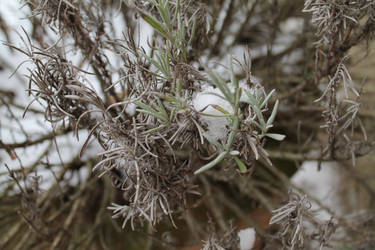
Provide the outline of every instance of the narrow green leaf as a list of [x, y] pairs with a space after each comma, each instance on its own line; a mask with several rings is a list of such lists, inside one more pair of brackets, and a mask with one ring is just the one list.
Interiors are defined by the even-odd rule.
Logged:
[[235, 94], [236, 95], [235, 102], [235, 108], [236, 108], [235, 112], [237, 109], [237, 113], [238, 113], [238, 109], [240, 101], [242, 94], [242, 88], [239, 87], [236, 91]]
[[255, 113], [257, 117], [259, 122], [263, 129], [262, 130], [262, 131], [265, 130], [266, 126], [266, 124], [264, 120], [263, 115], [259, 108], [257, 107], [259, 106], [252, 106], [253, 110]]
[[175, 23], [176, 22], [176, 18], [177, 16], [180, 12], [180, 4], [181, 6], [180, 0], [177, 0], [175, 11], [174, 16], [172, 20], [172, 23]]
[[173, 108], [171, 111], [170, 117], [169, 121], [172, 122], [175, 118], [177, 112], [177, 108]]
[[158, 68], [160, 71], [161, 72], [166, 76], [166, 71], [164, 61], [161, 55], [159, 54], [161, 53], [155, 53], [154, 56], [155, 54], [157, 65], [159, 66]]
[[225, 148], [228, 152], [230, 149], [231, 145], [232, 145], [235, 138], [236, 137], [239, 124], [239, 120], [238, 117], [234, 117], [232, 125], [232, 130], [229, 135], [228, 138], [226, 146], [225, 144]]
[[239, 168], [241, 173], [245, 173], [247, 172], [247, 168], [245, 164], [236, 156], [232, 157], [234, 158]]
[[139, 101], [135, 101], [134, 103], [138, 106], [145, 110], [149, 111], [150, 112], [156, 112], [152, 107]]
[[273, 127], [272, 123], [271, 125], [267, 125], [266, 128], [267, 131], [271, 128]]
[[225, 97], [216, 93], [212, 92], [208, 92], [204, 94], [208, 94], [216, 96], [222, 99], [223, 100], [228, 101]]
[[222, 113], [226, 115], [232, 115], [230, 113], [219, 105], [212, 104], [211, 106], [215, 109]]
[[172, 29], [171, 22], [170, 14], [169, 9], [168, 1], [167, 0], [164, 4], [161, 2], [157, 5], [156, 6], [161, 17], [163, 21], [170, 31]]
[[157, 118], [162, 121], [167, 122], [169, 121], [164, 119], [166, 118], [160, 114], [156, 112], [151, 112], [146, 110], [138, 109], [137, 110], [137, 111], [143, 113], [151, 115]]
[[181, 79], [177, 79], [176, 84], [175, 93], [177, 97], [180, 97], [182, 88], [182, 81]]
[[235, 88], [235, 92], [237, 90], [239, 86], [239, 82], [234, 73], [233, 66], [233, 62], [232, 62], [233, 60], [231, 55], [229, 58], [230, 62], [229, 60], [230, 69], [231, 77], [231, 82]]
[[203, 134], [203, 135], [208, 141], [210, 143], [214, 145], [219, 149], [225, 150], [224, 149], [223, 145], [218, 142], [217, 140], [206, 134]]
[[229, 152], [230, 155], [235, 156], [239, 155], [241, 153], [237, 150], [232, 150], [234, 151]]
[[265, 134], [265, 136], [269, 137], [275, 140], [281, 141], [287, 136], [280, 134], [270, 133], [266, 133], [268, 134]]
[[219, 117], [228, 118], [228, 115], [218, 115], [203, 113], [201, 111], [200, 115], [208, 117]]
[[248, 91], [245, 91], [246, 94], [248, 98], [248, 100], [245, 100], [243, 101], [253, 106], [258, 106], [259, 104], [255, 97]]
[[171, 38], [166, 30], [165, 31], [164, 25], [151, 16], [144, 13], [143, 14], [142, 16], [145, 21], [149, 24], [158, 32], [165, 38], [171, 41]]
[[168, 103], [178, 104], [179, 102], [177, 98], [173, 96], [166, 94], [164, 96], [165, 101], [170, 102]]
[[214, 72], [210, 72], [209, 75], [214, 85], [220, 89], [220, 90], [223, 94], [226, 99], [229, 103], [234, 104], [234, 97], [233, 95], [226, 84], [223, 79]]
[[267, 122], [267, 126], [268, 126], [272, 125], [276, 116], [278, 108], [279, 102], [277, 99], [274, 105], [273, 110]]
[[165, 128], [166, 127], [168, 126], [165, 124], [163, 124], [155, 128], [153, 128], [151, 129], [143, 132], [143, 134], [152, 134], [156, 132]]
[[261, 130], [262, 130], [262, 129], [261, 125], [257, 122], [253, 120], [249, 120], [250, 122], [251, 123], [255, 125]]
[[214, 160], [203, 166], [193, 173], [196, 175], [201, 173], [209, 169], [210, 169], [216, 165], [224, 159], [224, 158], [227, 154], [227, 152], [223, 152], [219, 154]]
[[[147, 55], [143, 53], [141, 54], [156, 67], [160, 72], [164, 73], [164, 70], [161, 64], [152, 58]], [[162, 78], [165, 78], [166, 76], [163, 77], [159, 75], [154, 72], [150, 72], [153, 73], [155, 75], [156, 75]], [[156, 55], [157, 57], [157, 54]]]
[[157, 58], [159, 67], [160, 67], [159, 69], [164, 75], [167, 79], [169, 79], [171, 74], [170, 67], [170, 62], [169, 64], [170, 59], [169, 54], [166, 50], [164, 54], [155, 53], [155, 55]]
[[266, 97], [260, 106], [260, 110], [261, 109], [265, 106], [272, 95], [275, 91], [275, 89], [273, 89]]
[[163, 115], [163, 118], [164, 116], [167, 121], [169, 116], [163, 104], [159, 98], [157, 98], [158, 105], [157, 107], [159, 111], [160, 114]]
[[191, 45], [193, 40], [195, 36], [197, 24], [197, 20], [195, 16], [194, 19], [193, 24], [190, 36], [188, 43], [189, 47]]
[[177, 23], [178, 27], [177, 31], [179, 40], [179, 43], [182, 43], [184, 41], [185, 35], [185, 27], [182, 23], [180, 14], [178, 13], [177, 15], [178, 21]]
[[151, 107], [150, 106], [138, 101], [135, 101], [137, 102], [133, 102], [138, 106], [142, 108], [143, 109], [137, 109], [139, 112], [148, 114], [153, 116], [165, 122], [168, 122], [168, 115], [166, 118], [163, 114], [159, 113], [156, 111]]

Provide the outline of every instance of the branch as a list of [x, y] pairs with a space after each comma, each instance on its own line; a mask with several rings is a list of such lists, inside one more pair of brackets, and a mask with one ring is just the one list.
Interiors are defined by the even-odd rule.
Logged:
[[1, 139], [0, 142], [0, 149], [4, 149], [8, 151], [12, 149], [18, 148], [22, 148], [38, 144], [45, 142], [43, 141], [51, 140], [56, 136], [64, 135], [72, 131], [71, 128], [67, 128], [65, 129], [56, 131], [55, 133], [50, 133], [43, 136], [35, 140], [27, 140], [23, 142], [19, 143], [13, 143], [5, 144]]

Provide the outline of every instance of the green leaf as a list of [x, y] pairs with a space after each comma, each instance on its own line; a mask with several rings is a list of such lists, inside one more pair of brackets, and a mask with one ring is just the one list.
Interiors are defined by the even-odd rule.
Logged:
[[255, 113], [262, 128], [262, 131], [266, 129], [266, 124], [264, 120], [263, 115], [259, 108], [257, 107], [259, 106], [252, 106], [253, 109]]
[[287, 136], [280, 134], [270, 133], [266, 133], [268, 134], [265, 134], [265, 136], [269, 137], [275, 140], [281, 141]]
[[260, 106], [260, 110], [261, 109], [265, 106], [272, 95], [275, 91], [275, 89], [273, 89], [267, 96], [264, 100]]
[[230, 90], [229, 89], [227, 85], [221, 77], [219, 76], [214, 72], [210, 72], [209, 75], [214, 85], [220, 89], [220, 90], [223, 94], [227, 101], [233, 105], [234, 103], [234, 97]]
[[159, 70], [164, 74], [167, 79], [169, 79], [171, 75], [170, 64], [170, 57], [168, 51], [164, 51], [165, 53], [163, 54], [155, 53], [155, 57], [156, 56], [159, 63]]
[[203, 134], [203, 135], [209, 142], [210, 143], [214, 145], [219, 149], [225, 150], [224, 149], [223, 145], [222, 145], [216, 140], [210, 136], [206, 134]]
[[136, 110], [142, 113], [148, 114], [153, 116], [159, 119], [160, 120], [167, 122], [164, 118], [164, 117], [159, 114], [156, 112], [150, 112], [145, 110], [139, 109], [141, 110]]
[[230, 66], [231, 80], [231, 82], [235, 88], [235, 92], [237, 90], [239, 86], [239, 82], [234, 73], [232, 60], [233, 60], [231, 56], [229, 57], [230, 63], [229, 61]]
[[232, 131], [230, 133], [228, 137], [227, 144], [226, 143], [225, 148], [228, 152], [230, 148], [233, 143], [234, 140], [237, 134], [237, 130], [239, 125], [239, 121], [238, 117], [234, 117], [232, 125]]
[[185, 27], [182, 23], [181, 17], [179, 13], [177, 15], [178, 20], [177, 24], [178, 30], [177, 28], [177, 33], [179, 41], [179, 43], [182, 43], [184, 41], [185, 37]]
[[222, 99], [223, 100], [227, 101], [227, 99], [223, 96], [213, 92], [208, 92], [204, 94], [208, 94], [216, 96]]
[[254, 120], [249, 120], [251, 124], [253, 124], [259, 128], [261, 131], [263, 128], [259, 123]]
[[163, 124], [155, 128], [153, 128], [151, 129], [143, 132], [143, 134], [152, 134], [156, 132], [165, 128], [166, 127], [168, 126], [165, 124]]
[[245, 90], [245, 92], [248, 98], [248, 100], [245, 99], [245, 100], [242, 101], [245, 102], [253, 106], [258, 106], [259, 104], [258, 102], [250, 92]]
[[245, 164], [236, 156], [232, 157], [234, 158], [239, 168], [241, 173], [245, 173], [247, 172], [247, 168]]
[[238, 109], [240, 101], [242, 94], [242, 88], [239, 87], [235, 92], [236, 97], [235, 98], [235, 103], [236, 109]]
[[230, 155], [235, 156], [239, 155], [241, 153], [237, 150], [232, 150], [234, 151], [229, 152]]
[[228, 111], [221, 107], [220, 105], [212, 104], [211, 106], [215, 109], [222, 113], [226, 115], [231, 115]]
[[[143, 53], [140, 53], [149, 61], [161, 72], [165, 74], [164, 71], [164, 69], [161, 64], [152, 58], [147, 55]], [[159, 75], [154, 72], [150, 72], [153, 74], [159, 77], [163, 78], [167, 77], [165, 75], [164, 77]], [[156, 56], [158, 56], [157, 54]]]
[[138, 101], [135, 101], [137, 102], [133, 102], [139, 107], [143, 109], [138, 109], [139, 112], [148, 114], [153, 116], [165, 122], [168, 122], [168, 115], [166, 118], [164, 114], [159, 113], [156, 111], [150, 106]]
[[276, 116], [278, 108], [279, 102], [277, 99], [274, 105], [273, 110], [267, 122], [267, 126], [268, 126], [272, 125]]
[[193, 24], [190, 36], [188, 43], [189, 47], [190, 46], [195, 36], [197, 24], [197, 19], [195, 16], [194, 19]]
[[151, 112], [153, 112], [157, 113], [152, 107], [139, 101], [135, 101], [134, 103], [138, 106], [145, 110]]
[[224, 159], [224, 158], [227, 154], [227, 152], [223, 152], [219, 154], [214, 160], [203, 166], [193, 173], [196, 175], [201, 173], [209, 169], [210, 169], [216, 165]]
[[165, 29], [163, 24], [151, 16], [145, 13], [142, 13], [142, 16], [145, 21], [149, 24], [166, 39], [171, 41], [171, 37], [169, 35], [167, 30]]
[[171, 111], [170, 117], [169, 121], [172, 122], [175, 118], [177, 112], [177, 108], [173, 108]]
[[176, 104], [180, 103], [176, 97], [166, 94], [164, 96], [165, 101], [169, 102], [170, 103]]
[[160, 3], [156, 5], [156, 6], [161, 17], [163, 21], [167, 26], [170, 31], [172, 28], [171, 24], [171, 20], [168, 1], [165, 1], [163, 4], [162, 0]]
[[172, 20], [173, 24], [174, 23], [176, 22], [176, 18], [177, 16], [180, 12], [180, 7], [181, 5], [180, 0], [177, 0], [175, 11], [174, 16]]
[[158, 107], [159, 113], [166, 119], [164, 120], [168, 120], [169, 117], [167, 112], [166, 109], [165, 109], [163, 104], [159, 98], [157, 98], [158, 105], [157, 109]]

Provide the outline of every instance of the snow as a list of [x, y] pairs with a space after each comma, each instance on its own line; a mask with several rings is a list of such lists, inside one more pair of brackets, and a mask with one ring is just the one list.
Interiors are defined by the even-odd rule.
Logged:
[[149, 54], [151, 50], [150, 43], [151, 43], [151, 39], [154, 33], [154, 31], [152, 27], [146, 22], [142, 19], [140, 19], [139, 22], [138, 30], [137, 31], [139, 35], [138, 40], [140, 47], [144, 49], [146, 54]]
[[255, 228], [247, 228], [243, 230], [241, 230], [238, 232], [238, 236], [240, 240], [240, 247], [239, 245], [240, 250], [250, 250], [254, 247], [256, 239], [256, 233], [254, 229]]
[[193, 101], [193, 105], [196, 110], [202, 112], [203, 114], [221, 116], [219, 117], [214, 117], [202, 115], [200, 117], [201, 122], [207, 125], [208, 129], [206, 133], [209, 136], [217, 140], [224, 140], [228, 132], [229, 121], [228, 118], [224, 117], [222, 113], [209, 105], [218, 105], [229, 113], [233, 113], [233, 109], [229, 102], [213, 94], [222, 95], [219, 89], [212, 86], [205, 86], [204, 90], [196, 95]]
[[[29, 75], [27, 68], [33, 68], [32, 63], [25, 61], [27, 57], [19, 52], [11, 51], [8, 46], [2, 44], [8, 42], [23, 49], [26, 45], [22, 42], [21, 37], [26, 38], [25, 32], [29, 35], [32, 27], [27, 17], [31, 15], [27, 6], [21, 8], [23, 2], [17, 1], [10, 1], [0, 0], [0, 14], [7, 24], [9, 39], [0, 31], [0, 64], [5, 67], [0, 72], [0, 88], [15, 93], [14, 102], [22, 106], [26, 106], [33, 99], [27, 95], [27, 78], [23, 75]], [[35, 173], [30, 173], [27, 181], [36, 174], [41, 177], [41, 181], [40, 186], [42, 190], [48, 189], [55, 181], [52, 171], [56, 173], [60, 172], [61, 166], [53, 165], [70, 162], [77, 154], [80, 150], [85, 140], [78, 141], [71, 133], [65, 136], [57, 136], [56, 141], [60, 151], [57, 153], [55, 143], [51, 144], [47, 141], [36, 145], [25, 148], [18, 148], [14, 150], [20, 161], [12, 159], [5, 150], [0, 150], [0, 165], [7, 164], [11, 170], [15, 170], [20, 169], [21, 165], [27, 168], [41, 161], [52, 165], [49, 169], [42, 164], [38, 164], [35, 169]], [[3, 105], [0, 110], [0, 139], [4, 144], [13, 143], [19, 143], [23, 142], [27, 139], [32, 140], [40, 138], [40, 136], [50, 133], [52, 127], [45, 120], [44, 115], [30, 112], [26, 113], [25, 118], [22, 117], [24, 110], [18, 109], [11, 107], [11, 110], [14, 116], [11, 116], [7, 108]], [[99, 147], [96, 143], [89, 147], [84, 156], [84, 158], [94, 157], [99, 151]], [[4, 188], [9, 177], [7, 170], [3, 167], [0, 172], [0, 189]], [[79, 175], [81, 180], [86, 179], [89, 173], [87, 168], [81, 168]], [[78, 176], [74, 175], [65, 180], [72, 184], [78, 183]], [[34, 102], [29, 108], [40, 110], [44, 109], [38, 102]], [[57, 36], [49, 32], [47, 38], [49, 43], [53, 43]], [[70, 60], [78, 59], [79, 55], [73, 58], [75, 51], [71, 51], [68, 56]], [[44, 157], [40, 159], [46, 150], [50, 150], [49, 158]], [[11, 78], [10, 77], [13, 72], [22, 62], [23, 64]], [[86, 138], [88, 133], [82, 131], [79, 136]], [[72, 41], [66, 39], [67, 44]], [[26, 139], [24, 131], [28, 136]]]
[[[339, 214], [342, 212], [342, 207], [339, 200], [340, 194], [338, 193], [341, 182], [338, 163], [330, 162], [322, 163], [321, 170], [317, 171], [317, 161], [305, 161], [301, 167], [292, 178], [291, 181], [298, 186], [317, 199], [332, 210]], [[321, 220], [329, 220], [331, 216], [327, 211], [323, 210], [318, 210], [316, 214], [317, 218]], [[319, 207], [316, 203], [312, 202], [312, 210], [318, 209]]]
[[[194, 108], [198, 111], [203, 113], [200, 117], [201, 122], [207, 125], [207, 130], [205, 133], [209, 136], [217, 140], [224, 140], [226, 137], [229, 130], [230, 121], [229, 118], [225, 117], [223, 113], [213, 107], [215, 104], [229, 113], [233, 114], [233, 109], [230, 103], [219, 96], [223, 96], [220, 90], [210, 85], [202, 85], [202, 91], [197, 93], [193, 99], [192, 103]], [[246, 95], [245, 91], [249, 91], [251, 94], [252, 90], [242, 81], [239, 84], [242, 89], [242, 94], [241, 99], [243, 99]], [[234, 87], [230, 84], [228, 84], [229, 89], [233, 92]], [[217, 116], [212, 118], [212, 115]]]
[[[341, 197], [340, 190], [343, 184], [343, 180], [340, 174], [340, 168], [339, 163], [333, 162], [323, 162], [320, 171], [317, 170], [317, 161], [305, 161], [292, 178], [291, 181], [309, 195], [317, 200], [332, 211], [338, 216], [345, 215], [345, 208], [347, 204], [342, 202]], [[332, 216], [330, 213], [323, 209], [315, 202], [310, 199], [311, 205], [312, 205], [311, 209], [314, 213], [314, 217], [318, 220], [322, 222], [330, 220]], [[311, 249], [319, 249], [319, 245], [318, 242], [313, 241], [309, 243]], [[335, 232], [334, 237], [345, 237], [345, 233], [339, 229]], [[311, 224], [307, 223], [304, 225], [306, 226], [305, 230], [312, 232], [316, 230]], [[327, 250], [332, 248], [325, 247], [321, 250]]]
[[[29, 58], [20, 53], [12, 51], [1, 43], [8, 42], [23, 49], [27, 44], [22, 43], [21, 37], [26, 38], [25, 34], [31, 34], [32, 26], [27, 17], [32, 14], [27, 6], [21, 8], [23, 2], [15, 1], [0, 0], [0, 15], [7, 23], [9, 39], [0, 31], [0, 64], [5, 67], [0, 72], [0, 89], [11, 91], [16, 94], [14, 102], [25, 107], [33, 98], [27, 95], [27, 80], [24, 75], [29, 75], [27, 68], [33, 68], [32, 62], [23, 62]], [[46, 190], [56, 181], [52, 171], [58, 173], [61, 168], [61, 162], [65, 164], [73, 160], [81, 149], [88, 135], [87, 131], [79, 131], [79, 141], [70, 133], [64, 136], [57, 136], [58, 152], [54, 143], [50, 145], [48, 141], [26, 148], [19, 148], [14, 150], [21, 162], [12, 159], [5, 150], [0, 150], [0, 165], [6, 164], [13, 170], [20, 169], [20, 163], [27, 168], [35, 163], [48, 148], [49, 150], [48, 159], [44, 156], [41, 161], [51, 163], [49, 170], [41, 164], [36, 167], [36, 174], [41, 177], [41, 190]], [[0, 111], [0, 139], [4, 144], [24, 142], [26, 138], [22, 130], [26, 131], [29, 140], [37, 140], [40, 136], [50, 133], [51, 127], [43, 115], [29, 112], [22, 118], [23, 110], [11, 108], [14, 117], [10, 116], [9, 112], [3, 105]], [[150, 49], [148, 42], [153, 33], [153, 29], [143, 19], [138, 19], [139, 23], [136, 30], [137, 36], [135, 41], [149, 53]], [[126, 33], [125, 26], [121, 12], [112, 14], [115, 36], [111, 39], [123, 39], [123, 34]], [[112, 63], [111, 71], [114, 81], [118, 80], [120, 76], [116, 73], [123, 63], [120, 57], [109, 50], [105, 50], [106, 56]], [[68, 172], [65, 177], [65, 181], [71, 185], [75, 185], [89, 176], [89, 170], [86, 166], [79, 170], [79, 174]], [[82, 161], [94, 157], [102, 150], [99, 144], [93, 139], [82, 157]], [[100, 85], [96, 77], [90, 74], [81, 79], [90, 88], [96, 91], [98, 95], [103, 95], [100, 90]], [[72, 49], [67, 52], [66, 58], [75, 65], [79, 65], [84, 55], [78, 50]], [[47, 43], [54, 44], [58, 39], [58, 34], [54, 34], [52, 30], [48, 30], [48, 34], [45, 38]], [[5, 187], [8, 174], [4, 167], [0, 172], [0, 189]], [[126, 113], [132, 117], [135, 113], [136, 105], [130, 102], [125, 109]], [[75, 42], [70, 38], [59, 40], [58, 45], [72, 46]], [[94, 112], [89, 114], [101, 121], [102, 117], [100, 112]], [[30, 107], [39, 110], [45, 110], [35, 101]], [[81, 66], [86, 71], [93, 72], [92, 68], [87, 63]], [[22, 63], [23, 63], [13, 77], [9, 78], [12, 73]], [[97, 109], [92, 104], [89, 109]], [[29, 174], [33, 176], [34, 172]], [[15, 118], [19, 119], [19, 123]]]
[[125, 109], [125, 111], [128, 115], [133, 116], [134, 116], [136, 112], [136, 108], [137, 106], [133, 103], [129, 103]]
[[[16, 1], [0, 0], [0, 13], [3, 19], [6, 20], [9, 29], [13, 29], [19, 31], [17, 32], [22, 32], [21, 25], [27, 32], [31, 31], [31, 26], [30, 22], [26, 19], [24, 18], [31, 13], [26, 13], [28, 12], [28, 8], [22, 8], [20, 7], [24, 4], [20, 3], [20, 1]], [[13, 41], [17, 40], [17, 34], [10, 34], [11, 38]]]

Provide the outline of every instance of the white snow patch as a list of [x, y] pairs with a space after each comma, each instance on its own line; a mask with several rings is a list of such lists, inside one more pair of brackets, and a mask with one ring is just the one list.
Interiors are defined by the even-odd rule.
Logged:
[[[308, 194], [320, 201], [325, 206], [339, 216], [347, 216], [346, 206], [348, 206], [347, 202], [343, 202], [342, 198], [341, 187], [344, 185], [344, 181], [340, 172], [340, 167], [338, 162], [328, 162], [322, 163], [321, 170], [317, 171], [317, 161], [305, 161], [302, 165], [300, 170], [292, 177], [291, 181], [302, 189]], [[331, 219], [331, 214], [319, 207], [315, 202], [311, 201], [312, 206], [311, 211], [313, 211], [316, 218], [321, 221], [326, 221]], [[341, 238], [345, 237], [345, 233], [342, 229], [338, 228], [333, 237]], [[312, 241], [310, 245], [311, 249], [318, 249], [319, 247], [316, 242]], [[307, 224], [306, 229], [310, 231], [315, 229], [311, 225]], [[324, 247], [322, 250], [333, 249]], [[337, 245], [332, 247], [338, 249]], [[352, 195], [356, 195], [355, 190]]]
[[[201, 112], [206, 115], [201, 115], [200, 120], [207, 125], [207, 129], [206, 134], [211, 137], [217, 140], [224, 140], [229, 132], [229, 119], [225, 117], [223, 113], [213, 107], [213, 105], [217, 105], [229, 113], [233, 114], [233, 109], [230, 103], [224, 99], [224, 95], [221, 93], [220, 89], [208, 85], [204, 85], [202, 92], [197, 93], [192, 102], [193, 106], [196, 110]], [[241, 99], [246, 97], [245, 91], [251, 92], [254, 91], [242, 82], [240, 82], [239, 86], [243, 89]], [[232, 92], [234, 88], [232, 85], [227, 85]], [[215, 115], [217, 117], [207, 116], [207, 115]], [[222, 96], [223, 98], [219, 97]]]
[[229, 122], [227, 118], [223, 117], [223, 113], [209, 105], [218, 105], [229, 113], [233, 113], [233, 109], [229, 102], [220, 97], [215, 95], [222, 95], [221, 91], [217, 88], [212, 87], [214, 86], [207, 86], [203, 91], [197, 94], [193, 100], [193, 105], [196, 110], [201, 111], [205, 114], [210, 115], [222, 116], [220, 117], [214, 117], [202, 115], [200, 116], [200, 120], [207, 125], [208, 128], [207, 135], [217, 140], [222, 140], [226, 137], [228, 130]]
[[140, 47], [144, 49], [146, 54], [150, 54], [151, 49], [150, 44], [150, 42], [154, 33], [154, 29], [145, 21], [142, 18], [139, 22], [139, 25], [137, 30], [138, 32], [138, 42]]
[[255, 228], [247, 228], [243, 230], [241, 230], [238, 232], [238, 236], [240, 240], [240, 250], [250, 250], [254, 247], [256, 239], [256, 233], [254, 229]]
[[[339, 214], [342, 210], [339, 199], [338, 188], [340, 185], [340, 178], [338, 172], [339, 171], [337, 163], [332, 162], [322, 163], [321, 170], [317, 171], [317, 161], [306, 161], [292, 178], [292, 182], [304, 190], [309, 194], [318, 199], [323, 204]], [[316, 216], [321, 220], [328, 220], [331, 216], [326, 210], [317, 211]], [[312, 202], [312, 210], [318, 209], [319, 207], [316, 203]]]
[[137, 106], [133, 103], [129, 103], [125, 109], [125, 112], [130, 116], [134, 116], [136, 112], [136, 108]]

